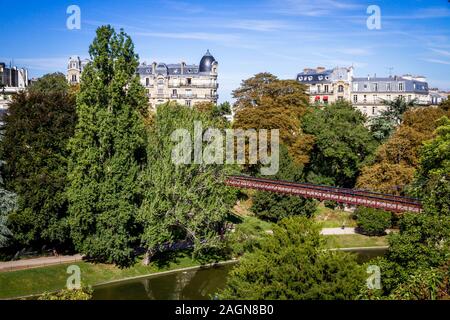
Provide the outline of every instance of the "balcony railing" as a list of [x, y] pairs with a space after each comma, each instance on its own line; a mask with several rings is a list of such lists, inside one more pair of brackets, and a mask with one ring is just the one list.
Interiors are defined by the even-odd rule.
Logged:
[[179, 84], [169, 84], [168, 87], [171, 88], [187, 88], [185, 87], [192, 88], [207, 88], [216, 89], [220, 86], [219, 85], [218, 83], [214, 84], [190, 84], [183, 83]]

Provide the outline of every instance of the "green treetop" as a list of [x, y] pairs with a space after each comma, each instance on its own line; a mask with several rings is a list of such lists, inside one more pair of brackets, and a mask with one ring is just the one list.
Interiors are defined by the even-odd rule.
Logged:
[[140, 194], [138, 179], [141, 169], [145, 164], [145, 145], [146, 135], [142, 114], [147, 110], [147, 106], [144, 88], [140, 84], [136, 69], [138, 65], [138, 57], [135, 53], [132, 39], [121, 30], [118, 34], [110, 25], [97, 28], [96, 36], [89, 50], [91, 61], [84, 69], [80, 90], [77, 97], [77, 113], [78, 119], [74, 136], [70, 142], [71, 160], [69, 166], [69, 185], [68, 190], [71, 233], [76, 248], [82, 253], [101, 261], [126, 264], [131, 261], [133, 254], [133, 246], [137, 240], [137, 227], [135, 219], [137, 209], [140, 204]]

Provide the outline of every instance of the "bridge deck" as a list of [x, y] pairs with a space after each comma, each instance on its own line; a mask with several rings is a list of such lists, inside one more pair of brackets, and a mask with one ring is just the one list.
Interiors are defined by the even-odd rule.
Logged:
[[284, 194], [295, 195], [307, 198], [319, 199], [320, 201], [329, 200], [350, 205], [365, 206], [384, 210], [392, 212], [421, 212], [422, 206], [419, 200], [413, 198], [382, 194], [369, 191], [352, 189], [341, 188], [305, 183], [297, 183], [286, 181], [275, 180], [263, 178], [256, 178], [244, 176], [229, 176], [225, 182], [227, 185], [240, 188], [245, 188]]

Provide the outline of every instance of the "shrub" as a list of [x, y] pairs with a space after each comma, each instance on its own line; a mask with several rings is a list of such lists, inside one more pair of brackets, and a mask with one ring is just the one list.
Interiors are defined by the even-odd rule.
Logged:
[[391, 226], [392, 214], [389, 212], [372, 208], [358, 207], [355, 212], [357, 219], [357, 224], [358, 228], [363, 234], [372, 235], [379, 235], [384, 234], [385, 230]]
[[50, 293], [45, 293], [40, 296], [39, 296], [38, 300], [91, 300], [92, 298], [92, 289], [83, 287], [84, 288], [69, 290], [71, 289], [63, 289], [59, 291]]

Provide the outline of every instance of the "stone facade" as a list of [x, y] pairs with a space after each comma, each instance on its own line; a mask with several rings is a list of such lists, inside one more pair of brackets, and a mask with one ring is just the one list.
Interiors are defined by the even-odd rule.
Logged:
[[24, 68], [18, 68], [14, 66], [7, 67], [5, 63], [0, 62], [0, 126], [1, 124], [1, 118], [7, 111], [8, 106], [12, 99], [12, 96], [25, 89], [29, 84], [28, 74], [28, 70]]
[[147, 95], [149, 99], [150, 106], [154, 108], [158, 105], [170, 101], [176, 101], [177, 103], [191, 107], [200, 102], [208, 102], [217, 103], [218, 96], [217, 91], [218, 85], [217, 81], [218, 71], [218, 63], [208, 50], [205, 55], [201, 58], [199, 65], [182, 62], [177, 64], [167, 64], [154, 62], [148, 66], [145, 62], [138, 67], [138, 73], [141, 79], [141, 83], [146, 89]]
[[351, 103], [363, 113], [370, 117], [379, 115], [381, 111], [386, 110], [387, 107], [383, 104], [383, 100], [392, 101], [399, 97], [403, 97], [407, 102], [414, 100], [420, 105], [430, 105], [429, 99], [428, 84], [424, 77], [415, 77], [408, 75], [403, 76], [394, 76], [383, 78], [376, 77], [354, 78], [352, 82]]
[[315, 69], [307, 68], [301, 73], [297, 74], [297, 80], [307, 86], [307, 93], [309, 94], [311, 103], [327, 104], [340, 100], [345, 100], [351, 102], [353, 106], [369, 117], [377, 116], [381, 111], [387, 109], [383, 102], [385, 100], [390, 101], [402, 96], [408, 101], [416, 100], [416, 103], [420, 105], [433, 105], [433, 99], [429, 92], [428, 85], [425, 77], [408, 75], [400, 76], [378, 77], [353, 77], [353, 67], [343, 68], [326, 69], [322, 67], [318, 67]]
[[341, 100], [350, 100], [350, 86], [353, 75], [353, 67], [343, 68], [326, 69], [323, 67], [318, 67], [315, 69], [305, 68], [303, 72], [297, 75], [297, 80], [307, 86], [311, 104], [312, 103], [332, 103]]
[[[217, 91], [218, 87], [217, 77], [218, 75], [218, 63], [208, 50], [201, 59], [199, 64], [187, 64], [183, 62], [176, 64], [170, 64], [153, 62], [152, 64], [141, 63], [137, 70], [141, 84], [145, 87], [151, 109], [158, 105], [170, 101], [175, 101], [180, 104], [193, 107], [196, 103], [205, 102], [217, 103], [218, 97]], [[83, 69], [89, 60], [81, 60], [78, 56], [74, 56], [69, 59], [67, 67], [67, 79], [69, 83], [74, 84], [79, 83]]]
[[69, 61], [67, 67], [67, 75], [66, 73], [67, 81], [71, 84], [75, 84], [80, 83], [81, 79], [81, 75], [84, 67], [90, 61], [87, 59], [82, 60], [77, 56], [73, 56], [68, 59], [70, 60]]

